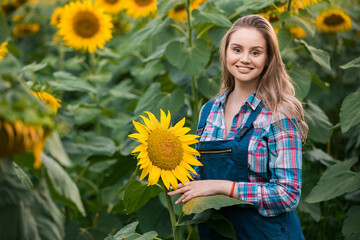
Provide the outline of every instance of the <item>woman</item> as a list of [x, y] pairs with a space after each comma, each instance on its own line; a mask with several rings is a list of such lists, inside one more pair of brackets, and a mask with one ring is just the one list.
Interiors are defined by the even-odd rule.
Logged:
[[[302, 141], [305, 141], [308, 128], [304, 120], [302, 104], [294, 97], [295, 93], [282, 61], [275, 32], [269, 22], [263, 17], [256, 15], [250, 15], [238, 19], [223, 37], [220, 48], [220, 56], [223, 70], [220, 96], [210, 101], [202, 107], [198, 129], [198, 133], [201, 137], [197, 147], [201, 155], [200, 161], [204, 164], [197, 171], [199, 180], [179, 185], [178, 189], [168, 195], [183, 194], [175, 203], [185, 202], [195, 197], [222, 194], [252, 203], [251, 207], [238, 206], [223, 208], [220, 211], [234, 226], [238, 239], [289, 239], [293, 240], [304, 239], [297, 214], [295, 210], [299, 202], [301, 191]], [[199, 239], [227, 239], [214, 232], [203, 224], [199, 224]]]

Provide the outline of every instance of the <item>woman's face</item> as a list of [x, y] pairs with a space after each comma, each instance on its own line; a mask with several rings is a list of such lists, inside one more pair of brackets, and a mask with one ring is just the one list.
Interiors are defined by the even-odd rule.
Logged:
[[260, 79], [260, 75], [265, 67], [267, 59], [267, 46], [266, 41], [263, 36], [261, 32], [254, 28], [240, 28], [231, 34], [230, 39], [228, 46], [226, 50], [226, 63], [228, 71], [234, 76], [235, 82], [235, 86], [239, 85], [242, 86], [250, 84], [256, 87]]

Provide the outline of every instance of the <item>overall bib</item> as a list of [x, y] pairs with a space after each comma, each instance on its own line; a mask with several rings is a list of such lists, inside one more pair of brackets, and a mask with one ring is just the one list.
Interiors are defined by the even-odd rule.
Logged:
[[[201, 156], [199, 160], [202, 162], [203, 166], [199, 168], [200, 180], [216, 179], [240, 182], [249, 182], [248, 155], [248, 149], [250, 138], [254, 130], [253, 123], [256, 118], [263, 107], [262, 101], [250, 115], [243, 128], [239, 129], [236, 136], [233, 140], [205, 141], [198, 142], [196, 149], [200, 152]], [[218, 211], [232, 223], [236, 233], [237, 239], [246, 240], [302, 240], [304, 237], [301, 231], [300, 222], [296, 211], [287, 212], [274, 217], [265, 217], [259, 214], [257, 209], [250, 206], [244, 205], [242, 206], [233, 206], [222, 208]], [[199, 236], [200, 240], [227, 240], [230, 239], [220, 235], [213, 230], [209, 228], [204, 224], [198, 224]], [[197, 135], [201, 136], [213, 103], [213, 101], [209, 101], [205, 106], [198, 126]]]

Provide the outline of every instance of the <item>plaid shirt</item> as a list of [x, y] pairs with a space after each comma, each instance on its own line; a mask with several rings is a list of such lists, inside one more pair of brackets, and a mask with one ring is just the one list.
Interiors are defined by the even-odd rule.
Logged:
[[[296, 208], [299, 202], [301, 191], [302, 145], [301, 137], [292, 122], [284, 114], [278, 114], [278, 118], [277, 122], [281, 125], [282, 130], [274, 119], [274, 114], [268, 109], [264, 107], [254, 122], [254, 131], [250, 139], [248, 150], [249, 182], [238, 182], [238, 187], [239, 199], [253, 203], [255, 207], [259, 209], [259, 213], [264, 216], [275, 216], [281, 213], [290, 211]], [[258, 105], [261, 101], [255, 92], [243, 103], [238, 114], [236, 114], [232, 122], [231, 128], [227, 137], [226, 134], [224, 116], [224, 107], [228, 91], [225, 94], [217, 98], [214, 103], [207, 119], [203, 134], [200, 141], [224, 140], [231, 140], [236, 136], [237, 130], [243, 126], [252, 110], [255, 110]], [[203, 109], [201, 109], [200, 116], [201, 116]], [[292, 119], [294, 123], [297, 120]]]

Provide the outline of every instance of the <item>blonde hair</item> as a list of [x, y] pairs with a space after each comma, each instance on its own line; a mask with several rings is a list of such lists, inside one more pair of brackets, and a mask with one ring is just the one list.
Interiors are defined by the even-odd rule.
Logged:
[[[260, 32], [266, 41], [267, 57], [266, 66], [261, 74], [259, 83], [257, 88], [257, 92], [260, 96], [263, 102], [265, 107], [269, 108], [274, 114], [275, 120], [278, 120], [278, 114], [282, 113], [290, 119], [300, 134], [303, 142], [306, 140], [308, 130], [308, 126], [305, 122], [303, 108], [301, 103], [295, 96], [295, 90], [290, 78], [285, 69], [281, 56], [276, 35], [274, 30], [269, 22], [264, 17], [257, 15], [247, 15], [237, 20], [228, 31], [223, 38], [221, 42], [219, 51], [222, 70], [222, 83], [219, 94], [222, 94], [229, 90], [233, 90], [235, 83], [234, 77], [227, 68], [226, 57], [226, 51], [228, 47], [231, 35], [240, 28], [254, 28]], [[296, 119], [296, 123], [291, 119], [291, 115]]]

